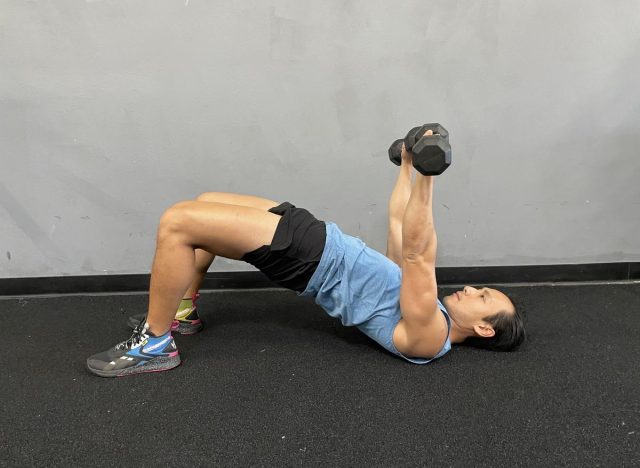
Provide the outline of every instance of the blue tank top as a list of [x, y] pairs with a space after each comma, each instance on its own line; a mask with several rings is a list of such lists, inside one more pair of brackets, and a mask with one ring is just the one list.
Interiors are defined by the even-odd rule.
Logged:
[[399, 352], [393, 342], [393, 333], [401, 318], [400, 303], [400, 290], [402, 275], [400, 267], [382, 254], [366, 246], [360, 239], [344, 234], [335, 223], [326, 222], [327, 237], [325, 247], [319, 263], [306, 288], [299, 296], [314, 297], [316, 303], [324, 309], [330, 316], [340, 319], [344, 326], [355, 326], [390, 352], [415, 364], [425, 364], [444, 355], [451, 349], [450, 337], [451, 321], [444, 306], [438, 299], [438, 305], [447, 320], [448, 333], [444, 346], [433, 359], [408, 358]]

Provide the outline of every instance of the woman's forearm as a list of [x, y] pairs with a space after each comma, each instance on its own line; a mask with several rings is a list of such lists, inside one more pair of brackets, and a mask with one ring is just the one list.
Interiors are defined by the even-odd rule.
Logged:
[[388, 207], [389, 217], [389, 224], [396, 223], [402, 223], [404, 216], [405, 210], [411, 194], [412, 184], [412, 178], [413, 168], [410, 161], [402, 160], [400, 171], [390, 198]]
[[426, 176], [418, 175], [412, 189], [402, 226], [402, 252], [403, 258], [418, 256], [423, 256], [430, 251], [435, 256], [435, 248], [437, 241], [432, 212], [432, 206], [433, 186], [434, 178], [430, 176]]

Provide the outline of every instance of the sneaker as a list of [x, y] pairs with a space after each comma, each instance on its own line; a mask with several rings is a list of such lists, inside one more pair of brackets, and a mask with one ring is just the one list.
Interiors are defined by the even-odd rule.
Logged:
[[[198, 316], [196, 302], [200, 295], [196, 294], [192, 299], [192, 307], [188, 307], [180, 310], [177, 312], [171, 327], [171, 331], [179, 333], [183, 335], [189, 335], [197, 333], [203, 329], [203, 323]], [[128, 325], [134, 329], [146, 319], [146, 314], [136, 314], [128, 318]]]
[[153, 372], [169, 370], [179, 365], [181, 361], [176, 345], [170, 331], [159, 337], [152, 335], [145, 320], [143, 327], [142, 324], [135, 328], [130, 339], [120, 343], [107, 351], [93, 355], [87, 359], [87, 367], [89, 371], [102, 377], [117, 377], [146, 372]]

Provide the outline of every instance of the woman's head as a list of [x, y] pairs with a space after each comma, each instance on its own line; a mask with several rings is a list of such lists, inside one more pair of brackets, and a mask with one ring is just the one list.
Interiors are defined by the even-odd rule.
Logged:
[[464, 343], [472, 346], [499, 351], [509, 351], [518, 347], [525, 340], [524, 317], [522, 312], [507, 295], [495, 289], [466, 286], [461, 290], [444, 298], [443, 303], [447, 309], [454, 325], [464, 338]]

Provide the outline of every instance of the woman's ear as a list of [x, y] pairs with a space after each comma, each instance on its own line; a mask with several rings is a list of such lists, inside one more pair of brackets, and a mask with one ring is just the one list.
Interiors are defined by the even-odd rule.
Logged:
[[474, 330], [477, 336], [481, 337], [482, 338], [490, 338], [494, 336], [495, 336], [495, 331], [491, 325], [485, 322], [480, 323], [482, 324], [478, 324], [474, 326]]

